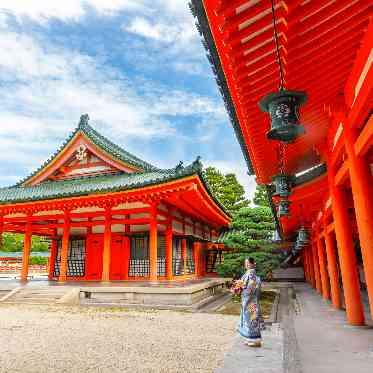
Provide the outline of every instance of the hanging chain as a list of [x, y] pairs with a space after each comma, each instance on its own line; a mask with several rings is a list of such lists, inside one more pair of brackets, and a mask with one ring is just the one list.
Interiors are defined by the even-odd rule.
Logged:
[[284, 89], [284, 76], [282, 63], [280, 55], [280, 50], [278, 36], [276, 21], [274, 0], [271, 0], [272, 16], [273, 25], [274, 37], [276, 48], [277, 61], [279, 66], [280, 80], [280, 90]]
[[277, 149], [278, 155], [278, 168], [280, 172], [280, 174], [285, 174], [285, 144], [281, 142], [278, 145], [278, 151]]

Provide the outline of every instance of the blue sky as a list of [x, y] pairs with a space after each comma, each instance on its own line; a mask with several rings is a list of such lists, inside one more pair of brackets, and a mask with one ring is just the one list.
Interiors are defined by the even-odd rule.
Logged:
[[31, 0], [0, 0], [0, 128], [0, 186], [10, 185], [28, 174], [50, 156], [76, 126], [82, 113], [88, 113], [95, 128], [136, 155], [160, 167], [173, 167], [181, 160], [188, 163], [200, 155], [204, 164], [216, 166], [224, 172], [235, 172], [250, 197], [255, 187], [254, 179], [247, 176], [245, 163], [225, 110], [186, 0], [64, 0], [59, 1]]

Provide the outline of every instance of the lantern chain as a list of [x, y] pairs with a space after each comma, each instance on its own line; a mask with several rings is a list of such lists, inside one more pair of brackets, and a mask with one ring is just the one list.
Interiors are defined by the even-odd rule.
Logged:
[[271, 0], [272, 17], [273, 25], [274, 37], [276, 48], [277, 61], [278, 61], [280, 77], [280, 90], [284, 90], [284, 78], [283, 67], [280, 55], [280, 49], [279, 44], [277, 27], [276, 22], [275, 9], [274, 0]]
[[285, 173], [285, 144], [281, 142], [278, 145], [278, 166], [280, 173], [280, 174], [284, 175]]

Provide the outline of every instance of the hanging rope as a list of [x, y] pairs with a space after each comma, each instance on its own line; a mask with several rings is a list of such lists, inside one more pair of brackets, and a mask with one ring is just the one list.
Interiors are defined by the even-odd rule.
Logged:
[[273, 25], [274, 37], [276, 48], [277, 61], [279, 66], [280, 80], [280, 90], [284, 90], [284, 76], [282, 63], [280, 55], [280, 50], [278, 36], [276, 21], [274, 0], [271, 0], [272, 16]]

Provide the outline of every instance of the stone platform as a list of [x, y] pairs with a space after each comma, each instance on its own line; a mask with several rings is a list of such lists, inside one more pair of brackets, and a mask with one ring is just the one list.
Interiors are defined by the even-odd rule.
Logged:
[[[29, 281], [23, 284], [16, 280], [0, 281], [0, 287], [3, 298], [7, 292], [13, 291], [14, 293], [4, 299], [7, 303], [44, 303], [48, 300], [53, 299], [53, 303], [64, 304], [107, 306], [142, 307], [165, 309], [188, 309], [193, 310], [198, 309], [226, 294], [227, 290], [225, 284], [230, 279], [212, 278], [204, 278], [179, 281], [140, 282], [128, 281], [115, 281], [106, 283], [89, 281], [60, 283], [52, 281]], [[52, 298], [47, 294], [53, 294]]]
[[161, 308], [193, 308], [204, 305], [206, 301], [211, 301], [218, 297], [223, 295], [226, 291], [226, 285], [227, 279], [217, 279], [190, 280], [172, 283], [168, 282], [146, 283], [126, 283], [126, 285], [113, 283], [107, 286], [100, 284], [100, 286], [84, 286], [80, 288], [80, 304], [93, 304], [97, 305], [101, 304], [129, 306], [131, 305], [146, 306]]

